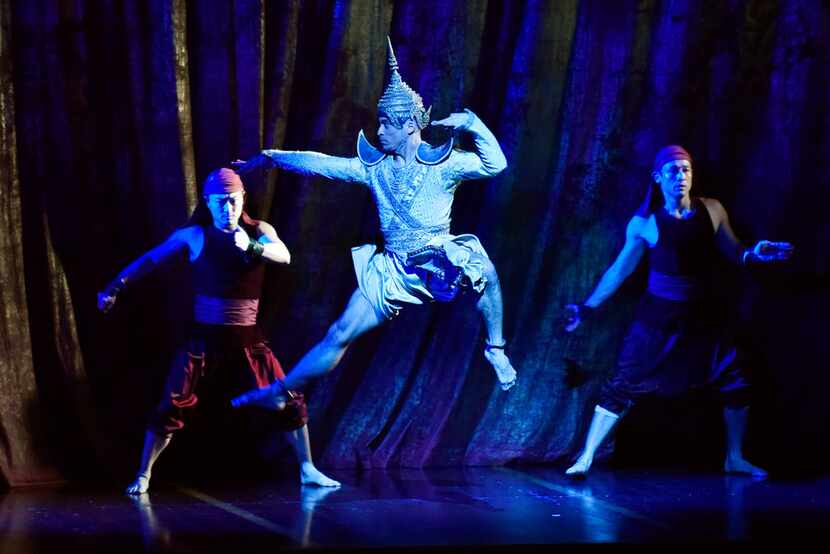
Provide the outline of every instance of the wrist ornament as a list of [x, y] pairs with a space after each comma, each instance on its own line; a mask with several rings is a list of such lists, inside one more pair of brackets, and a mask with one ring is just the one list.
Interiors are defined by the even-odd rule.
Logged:
[[104, 293], [106, 296], [115, 297], [123, 291], [126, 286], [126, 277], [117, 277], [105, 286]]
[[580, 319], [585, 319], [591, 316], [595, 313], [596, 309], [597, 308], [589, 306], [584, 303], [579, 305], [578, 306], [578, 311]]
[[251, 239], [248, 246], [246, 250], [246, 254], [249, 259], [253, 260], [261, 258], [263, 254], [264, 250], [264, 245], [257, 240]]

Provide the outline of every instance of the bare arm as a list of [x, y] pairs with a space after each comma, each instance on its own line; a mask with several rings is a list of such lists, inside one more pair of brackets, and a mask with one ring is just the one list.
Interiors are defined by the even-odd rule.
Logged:
[[746, 247], [737, 237], [731, 227], [727, 212], [720, 202], [716, 199], [702, 198], [703, 202], [711, 217], [715, 229], [717, 246], [726, 258], [735, 263], [744, 265], [750, 262], [756, 262], [763, 263], [786, 260], [791, 256], [793, 249], [792, 244], [785, 242], [773, 242], [765, 240], [758, 241], [752, 248]]
[[626, 240], [622, 249], [615, 260], [603, 275], [598, 285], [586, 301], [585, 305], [595, 308], [615, 293], [629, 275], [634, 271], [641, 259], [647, 247], [645, 240], [641, 237], [641, 231], [647, 219], [635, 215], [626, 228]]
[[737, 237], [731, 227], [728, 216], [726, 211], [720, 202], [714, 199], [701, 198], [713, 222], [717, 247], [726, 258], [735, 263], [741, 263], [743, 254], [746, 248]]
[[286, 245], [281, 240], [278, 236], [273, 226], [266, 222], [260, 221], [257, 228], [258, 237], [254, 240], [241, 228], [237, 229], [234, 238], [236, 246], [245, 252], [252, 253], [270, 262], [285, 264], [289, 264], [291, 257]]
[[151, 272], [162, 263], [182, 251], [192, 251], [195, 242], [200, 237], [196, 236], [199, 231], [194, 227], [188, 227], [176, 231], [167, 239], [141, 256], [126, 267], [106, 286], [104, 290], [98, 293], [98, 308], [103, 312], [109, 311], [115, 303], [118, 294], [130, 284], [140, 279]]
[[[637, 266], [647, 248], [647, 244], [642, 235], [647, 219], [635, 215], [630, 221], [626, 229], [626, 240], [622, 249], [613, 263], [605, 272], [594, 290], [583, 305], [589, 308], [595, 308], [615, 293]], [[570, 332], [576, 329], [580, 323], [580, 305], [570, 304], [566, 308], [566, 331]]]
[[272, 150], [265, 150], [247, 161], [237, 160], [231, 164], [238, 173], [243, 174], [256, 169], [263, 169], [268, 170], [277, 168], [305, 175], [320, 176], [330, 179], [356, 183], [367, 183], [368, 176], [365, 168], [358, 158], [348, 158], [332, 156], [316, 152], [306, 151], [287, 151], [276, 149]]
[[447, 169], [450, 180], [474, 179], [495, 176], [502, 172], [507, 166], [507, 162], [503, 152], [496, 138], [486, 125], [471, 111], [465, 109], [465, 113], [455, 113], [442, 120], [432, 122], [432, 125], [451, 127], [469, 132], [473, 137], [477, 153], [458, 151], [454, 151], [447, 162]]

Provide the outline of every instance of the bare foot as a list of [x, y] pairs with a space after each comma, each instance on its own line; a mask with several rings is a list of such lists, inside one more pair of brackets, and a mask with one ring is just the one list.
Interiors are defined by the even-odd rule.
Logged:
[[139, 474], [136, 478], [131, 484], [126, 487], [125, 493], [129, 495], [139, 495], [143, 494], [147, 492], [149, 488], [150, 476], [146, 474]]
[[768, 472], [763, 469], [752, 464], [742, 458], [737, 458], [733, 459], [726, 459], [724, 466], [724, 473], [748, 475], [754, 478], [762, 479], [768, 477]]
[[503, 349], [501, 348], [485, 348], [484, 354], [489, 363], [492, 365], [496, 373], [502, 390], [507, 391], [515, 385], [517, 380], [517, 373], [511, 364]]
[[337, 487], [341, 486], [341, 483], [328, 477], [322, 473], [310, 462], [304, 462], [301, 467], [300, 473], [301, 483], [303, 485], [326, 487]]
[[279, 411], [285, 408], [287, 399], [282, 386], [280, 383], [275, 383], [270, 386], [251, 390], [238, 396], [231, 400], [231, 405], [236, 408], [248, 405], [253, 405], [270, 410]]
[[578, 459], [571, 467], [566, 470], [565, 474], [570, 477], [575, 478], [584, 478], [588, 472], [592, 464], [592, 458], [583, 454]]

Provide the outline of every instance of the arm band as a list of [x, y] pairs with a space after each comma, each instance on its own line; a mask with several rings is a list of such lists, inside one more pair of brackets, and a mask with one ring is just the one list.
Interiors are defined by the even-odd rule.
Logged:
[[249, 258], [253, 260], [262, 257], [264, 250], [264, 245], [257, 240], [250, 239], [248, 248], [246, 249], [246, 253]]
[[126, 286], [126, 282], [125, 278], [121, 277], [117, 277], [107, 285], [104, 290], [107, 295], [114, 297], [121, 293]]

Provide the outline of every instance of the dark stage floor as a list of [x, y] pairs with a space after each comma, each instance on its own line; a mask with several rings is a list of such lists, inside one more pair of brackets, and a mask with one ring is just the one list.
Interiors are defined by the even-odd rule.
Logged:
[[109, 490], [82, 490], [74, 487], [19, 489], [0, 495], [0, 552], [223, 551], [261, 551], [299, 548], [353, 551], [400, 548], [415, 551], [551, 551], [558, 545], [701, 543], [732, 543], [756, 548], [761, 543], [823, 543], [830, 518], [830, 477], [798, 481], [762, 481], [711, 474], [597, 469], [586, 481], [565, 480], [560, 468], [461, 468], [449, 469], [380, 471], [331, 471], [344, 485], [339, 489], [303, 489], [294, 483], [176, 485], [159, 481], [153, 493], [134, 499]]

